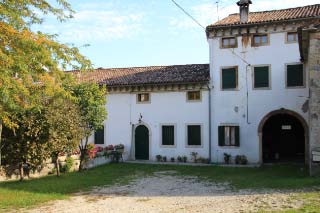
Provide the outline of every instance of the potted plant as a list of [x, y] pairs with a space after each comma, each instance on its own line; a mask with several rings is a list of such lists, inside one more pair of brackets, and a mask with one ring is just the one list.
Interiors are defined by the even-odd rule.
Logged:
[[178, 162], [183, 162], [183, 160], [181, 156], [178, 156], [177, 159]]
[[187, 156], [183, 156], [182, 159], [185, 164], [187, 161]]
[[156, 158], [157, 162], [161, 162], [162, 158], [162, 156], [160, 155], [156, 155]]
[[227, 153], [224, 153], [224, 162], [227, 164], [229, 164], [231, 159], [231, 155]]
[[191, 156], [192, 156], [194, 164], [195, 163], [197, 163], [197, 159], [198, 153], [196, 152], [191, 152]]
[[171, 162], [175, 162], [175, 158], [173, 157], [171, 157]]
[[122, 154], [124, 151], [124, 145], [122, 144], [117, 144], [119, 145], [115, 145], [114, 148], [116, 151]]
[[167, 162], [167, 157], [165, 156], [162, 157], [163, 162]]
[[247, 157], [244, 155], [237, 155], [235, 158], [235, 163], [238, 164], [246, 165], [248, 162]]

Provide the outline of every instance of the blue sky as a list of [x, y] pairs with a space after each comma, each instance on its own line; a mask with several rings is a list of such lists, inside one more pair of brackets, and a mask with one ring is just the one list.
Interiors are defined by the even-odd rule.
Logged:
[[[100, 67], [104, 68], [161, 65], [187, 64], [202, 63], [208, 63], [209, 52], [206, 38], [204, 30], [196, 24], [179, 9], [173, 4], [171, 0], [69, 0], [76, 13], [74, 18], [64, 23], [48, 18], [40, 28], [41, 31], [52, 34], [57, 34], [60, 42], [72, 44], [80, 48], [81, 52], [91, 60], [96, 68]], [[218, 20], [216, 0], [175, 0], [191, 14], [204, 26], [206, 26]], [[253, 0], [250, 10], [255, 11], [268, 10], [286, 8], [320, 3], [320, 0], [274, 0], [270, 1], [262, 0]], [[238, 8], [236, 5], [236, 0], [220, 0], [219, 5], [220, 9], [219, 14], [220, 19], [227, 16], [228, 14], [238, 12]], [[88, 47], [82, 47], [86, 44], [90, 44]]]

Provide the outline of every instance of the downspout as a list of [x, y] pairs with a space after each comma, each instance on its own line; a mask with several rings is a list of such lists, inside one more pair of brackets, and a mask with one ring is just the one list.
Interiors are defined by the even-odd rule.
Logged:
[[208, 105], [209, 109], [208, 108], [209, 120], [209, 126], [208, 124], [209, 132], [209, 161], [211, 164], [212, 156], [212, 149], [211, 151], [212, 145], [212, 141], [211, 126], [212, 119], [211, 116], [211, 91], [210, 82], [207, 84], [208, 92], [209, 90], [208, 94], [209, 98], [208, 96], [208, 103], [209, 101]]
[[247, 66], [246, 64], [246, 109], [247, 117], [246, 115], [247, 119], [247, 124], [249, 125], [251, 124], [249, 120], [249, 95], [248, 80], [248, 68], [252, 67], [251, 66], [249, 63]]

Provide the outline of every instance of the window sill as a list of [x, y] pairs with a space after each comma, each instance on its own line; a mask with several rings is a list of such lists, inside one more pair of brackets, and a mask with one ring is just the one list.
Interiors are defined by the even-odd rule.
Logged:
[[174, 145], [160, 145], [160, 148], [176, 148], [178, 146]]
[[239, 146], [219, 146], [219, 148], [228, 149], [238, 149], [241, 147]]
[[203, 145], [186, 145], [186, 148], [203, 148]]

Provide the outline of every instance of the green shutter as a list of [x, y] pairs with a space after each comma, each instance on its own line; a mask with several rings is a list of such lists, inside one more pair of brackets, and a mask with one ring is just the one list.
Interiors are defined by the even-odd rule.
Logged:
[[302, 64], [299, 64], [295, 65], [287, 65], [287, 87], [293, 87], [300, 86], [304, 86], [303, 66]]
[[225, 127], [223, 126], [219, 126], [218, 129], [218, 136], [219, 146], [224, 146], [225, 144]]
[[235, 68], [229, 68], [227, 69], [222, 69], [222, 89], [236, 89], [237, 87], [237, 69]]
[[199, 125], [189, 125], [187, 129], [188, 133], [188, 145], [201, 145], [201, 126]]
[[267, 66], [263, 67], [254, 67], [254, 88], [264, 88], [269, 87], [269, 67]]
[[94, 138], [94, 143], [97, 144], [104, 144], [104, 128], [100, 129], [99, 129], [95, 131]]
[[239, 148], [240, 144], [240, 127], [239, 126], [235, 126], [235, 146], [238, 146]]
[[174, 145], [174, 126], [162, 126], [162, 145]]

